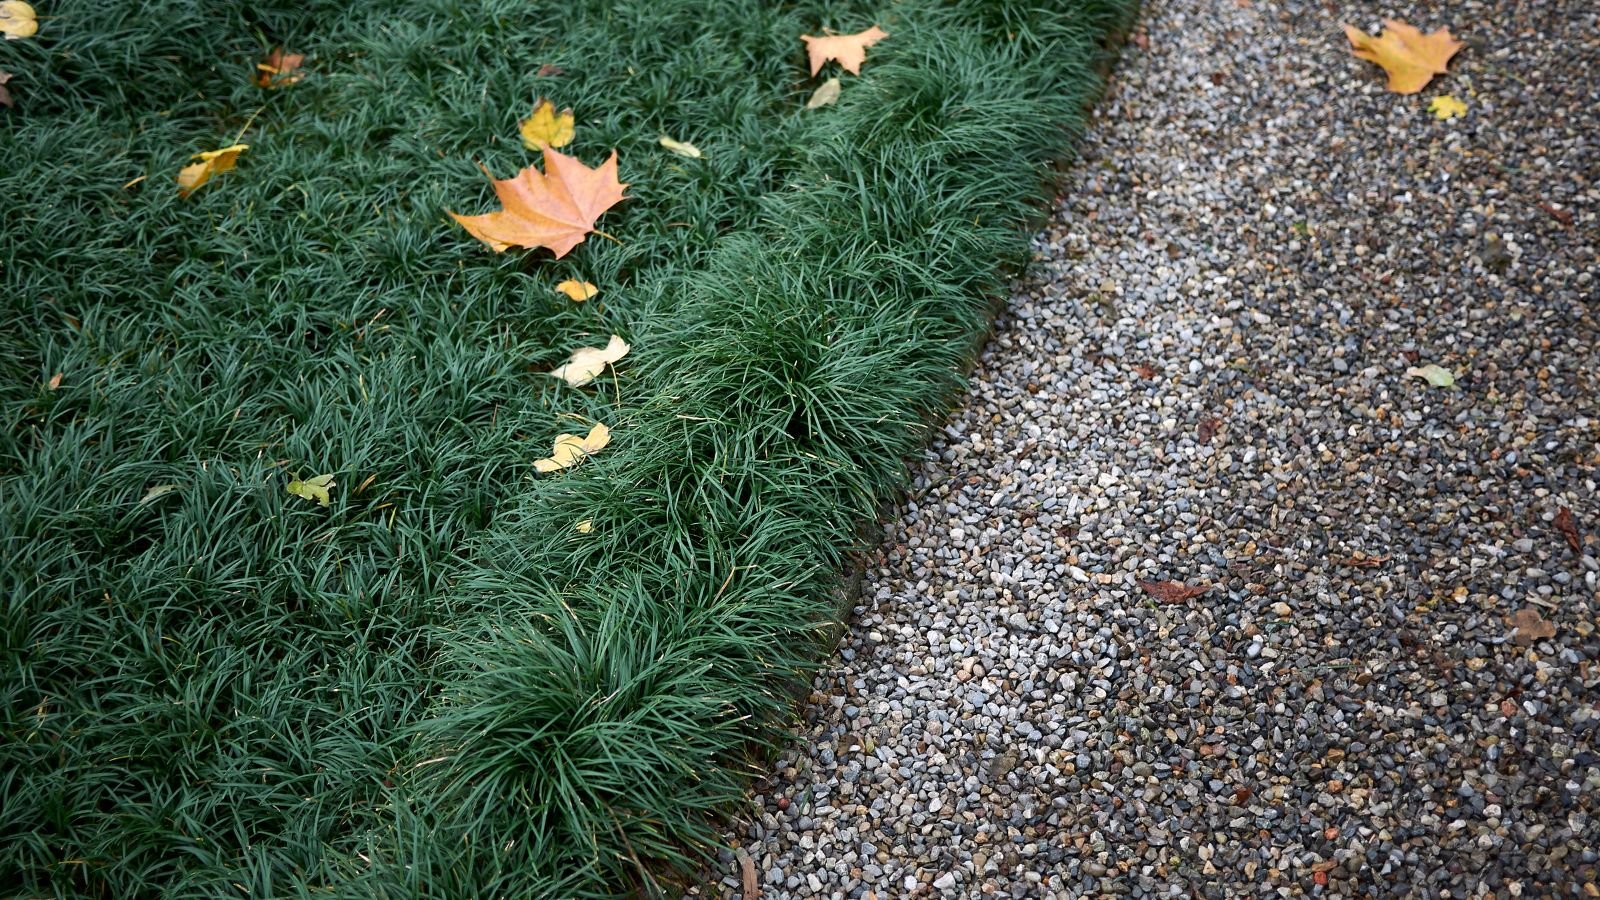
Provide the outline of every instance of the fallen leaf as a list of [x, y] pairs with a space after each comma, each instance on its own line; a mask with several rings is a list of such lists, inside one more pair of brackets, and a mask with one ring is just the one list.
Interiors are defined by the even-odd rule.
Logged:
[[609, 428], [603, 424], [596, 424], [585, 437], [581, 438], [571, 434], [563, 433], [555, 439], [551, 456], [535, 461], [535, 469], [541, 473], [550, 473], [576, 464], [584, 458], [597, 452], [609, 444], [610, 436]]
[[808, 53], [812, 76], [816, 76], [826, 61], [836, 60], [845, 71], [859, 75], [860, 67], [865, 59], [866, 49], [886, 37], [887, 33], [875, 25], [868, 29], [851, 35], [830, 35], [818, 37], [807, 35], [801, 36]]
[[293, 84], [301, 80], [303, 76], [299, 71], [305, 59], [304, 54], [287, 54], [280, 48], [276, 48], [257, 64], [256, 84], [263, 89], [273, 89]]
[[1214, 417], [1206, 417], [1197, 424], [1197, 440], [1203, 444], [1209, 444], [1221, 428], [1221, 421]]
[[1517, 611], [1507, 620], [1515, 629], [1514, 642], [1521, 646], [1530, 646], [1537, 640], [1554, 636], [1556, 632], [1554, 625], [1544, 620], [1536, 609], [1526, 607]]
[[31, 5], [20, 0], [0, 0], [0, 32], [9, 40], [28, 38], [36, 34], [38, 29], [36, 12]]
[[612, 335], [605, 348], [581, 347], [573, 352], [568, 362], [550, 372], [551, 376], [563, 379], [571, 386], [580, 387], [588, 384], [603, 371], [608, 364], [612, 364], [624, 357], [631, 348], [620, 336]]
[[697, 159], [703, 156], [702, 152], [691, 143], [677, 141], [664, 135], [659, 138], [659, 144], [666, 149], [680, 156]]
[[1176, 581], [1141, 581], [1136, 582], [1144, 591], [1161, 602], [1170, 603], [1181, 603], [1205, 593], [1212, 589], [1213, 585], [1209, 584], [1204, 584], [1192, 586]]
[[513, 246], [550, 249], [558, 259], [583, 241], [602, 212], [624, 199], [623, 191], [628, 185], [617, 181], [617, 151], [599, 168], [590, 169], [574, 158], [547, 147], [544, 151], [545, 173], [531, 166], [509, 179], [492, 181], [503, 210], [481, 215], [463, 216], [450, 211], [450, 215], [473, 235], [499, 253]]
[[597, 295], [598, 291], [597, 287], [589, 282], [570, 279], [560, 282], [554, 290], [565, 295], [575, 302], [583, 302]]
[[1135, 365], [1134, 372], [1141, 378], [1147, 380], [1154, 379], [1158, 374], [1158, 370], [1146, 363]]
[[57, 390], [60, 386], [62, 382], [64, 373], [60, 372], [56, 372], [47, 382], [47, 389], [51, 391]]
[[536, 77], [547, 77], [558, 76], [564, 74], [564, 70], [559, 67], [548, 63], [540, 65], [536, 73]]
[[838, 100], [842, 92], [842, 84], [839, 78], [831, 77], [816, 89], [805, 105], [805, 109], [814, 109], [833, 104]]
[[1235, 805], [1243, 805], [1250, 799], [1253, 794], [1253, 789], [1247, 786], [1242, 786], [1235, 789], [1233, 796], [1233, 801]]
[[1428, 108], [1438, 120], [1448, 120], [1453, 118], [1465, 116], [1467, 109], [1466, 104], [1453, 96], [1448, 94], [1438, 96], [1432, 99], [1429, 104]]
[[1422, 378], [1437, 387], [1445, 388], [1455, 386], [1455, 377], [1451, 371], [1432, 363], [1419, 367], [1409, 367], [1405, 373], [1408, 377]]
[[1354, 56], [1379, 64], [1389, 74], [1388, 91], [1404, 94], [1418, 93], [1435, 75], [1446, 74], [1448, 61], [1464, 45], [1454, 39], [1447, 28], [1442, 28], [1424, 36], [1417, 28], [1397, 20], [1383, 19], [1384, 31], [1375, 37], [1349, 25], [1343, 26]]
[[324, 474], [303, 481], [299, 480], [291, 480], [286, 487], [287, 493], [309, 500], [314, 500], [320, 505], [325, 507], [329, 505], [330, 499], [330, 489], [336, 484], [333, 474]]
[[1389, 560], [1390, 556], [1370, 556], [1358, 553], [1342, 560], [1340, 564], [1360, 568], [1376, 568]]
[[[1539, 202], [1539, 207], [1556, 219], [1565, 227], [1571, 227], [1573, 223], [1573, 215], [1571, 211], [1546, 201]], [[0, 73], [1, 77], [6, 73]], [[3, 83], [3, 79], [0, 79], [0, 83]]]
[[551, 100], [540, 96], [529, 118], [520, 121], [519, 130], [524, 144], [529, 150], [534, 150], [565, 146], [573, 139], [575, 127], [575, 116], [570, 108], [557, 112]]
[[0, 69], [0, 106], [4, 106], [8, 108], [14, 107], [14, 100], [8, 89], [4, 86], [13, 78], [13, 74]]
[[593, 529], [593, 524], [591, 519], [584, 519], [575, 524], [575, 529], [578, 533], [585, 534], [591, 533]]
[[737, 857], [741, 870], [742, 900], [760, 900], [760, 885], [754, 860], [749, 853], [741, 848], [737, 853]]
[[139, 502], [141, 505], [146, 504], [160, 497], [177, 490], [178, 485], [169, 483], [155, 485], [148, 489]]
[[1561, 506], [1552, 524], [1563, 534], [1572, 550], [1576, 553], [1581, 553], [1583, 544], [1582, 536], [1572, 512], [1569, 507]]
[[238, 157], [249, 145], [236, 144], [219, 150], [196, 153], [191, 159], [200, 160], [184, 167], [177, 177], [180, 196], [187, 197], [209, 181], [213, 176], [230, 171], [235, 167]]

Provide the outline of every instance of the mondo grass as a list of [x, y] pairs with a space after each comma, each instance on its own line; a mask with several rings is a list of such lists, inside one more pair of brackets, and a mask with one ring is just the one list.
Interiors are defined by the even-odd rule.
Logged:
[[[658, 891], [702, 861], [827, 644], [843, 565], [956, 389], [1009, 266], [1025, 261], [1025, 226], [1097, 88], [1108, 35], [1127, 27], [1132, 0], [910, 0], [889, 4], [739, 0], [391, 0], [367, 3], [63, 0], [46, 5], [39, 37], [0, 45], [18, 108], [0, 113], [0, 411], [0, 718], [0, 887], [19, 896], [597, 896]], [[493, 206], [477, 160], [501, 178], [532, 162], [515, 127], [540, 93], [579, 114], [573, 153], [592, 164], [617, 147], [631, 197], [600, 221], [620, 242], [592, 238], [567, 257], [486, 251], [444, 216]], [[877, 24], [889, 32], [834, 106], [809, 112], [799, 33]], [[619, 369], [580, 391], [542, 374], [612, 332], [635, 347]], [[534, 475], [556, 433], [610, 424], [612, 445], [573, 471]], [[229, 144], [243, 130], [240, 166], [182, 201], [171, 180], [190, 154]], [[248, 81], [254, 61], [274, 45], [309, 54], [309, 76], [290, 88], [263, 93]], [[327, 509], [285, 493], [288, 479], [329, 473], [338, 481]], [[579, 306], [552, 291], [565, 278], [594, 281], [603, 294]], [[662, 134], [697, 145], [706, 158], [685, 161], [656, 145]]]

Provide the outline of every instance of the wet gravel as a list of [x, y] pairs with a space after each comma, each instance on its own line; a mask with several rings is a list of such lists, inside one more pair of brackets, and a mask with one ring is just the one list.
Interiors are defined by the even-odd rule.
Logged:
[[[1379, 70], [1348, 55], [1340, 22], [1377, 30], [1377, 7], [1245, 0], [1154, 0], [1092, 128], [1084, 158], [974, 375], [971, 392], [917, 471], [915, 489], [872, 560], [852, 624], [805, 710], [799, 738], [759, 788], [757, 813], [728, 838], [752, 864], [762, 897], [1060, 896], [1600, 896], [1600, 497], [1600, 184], [1600, 8], [1585, 0], [1436, 3], [1382, 10], [1429, 29], [1445, 24], [1468, 43], [1445, 76], [1414, 97], [1386, 93]], [[741, 895], [743, 861], [728, 852], [710, 894]], [[1139, 580], [1212, 587], [1179, 603], [1159, 600]], [[1443, 92], [1469, 104], [1465, 118], [1439, 122], [1425, 108]], [[1431, 363], [1454, 373], [1453, 389], [1406, 374]]]

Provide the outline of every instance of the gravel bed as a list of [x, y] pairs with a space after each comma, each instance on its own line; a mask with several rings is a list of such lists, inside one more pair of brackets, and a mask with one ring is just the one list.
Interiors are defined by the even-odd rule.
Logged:
[[[1102, 106], [1071, 185], [975, 374], [968, 401], [943, 430], [871, 566], [850, 629], [810, 700], [795, 747], [776, 762], [706, 894], [740, 896], [747, 857], [763, 897], [1152, 896], [1598, 896], [1600, 854], [1600, 598], [1600, 349], [1600, 9], [1587, 0], [1460, 2], [1382, 8], [1428, 30], [1445, 24], [1468, 43], [1445, 76], [1414, 97], [1386, 93], [1378, 68], [1348, 56], [1341, 21], [1376, 31], [1379, 8], [1347, 3], [1154, 0]], [[1180, 603], [1157, 600], [1139, 580], [1214, 586]], [[1438, 122], [1425, 107], [1443, 92], [1468, 102], [1466, 118]], [[1455, 373], [1455, 388], [1434, 387], [1406, 370], [1432, 363]]]

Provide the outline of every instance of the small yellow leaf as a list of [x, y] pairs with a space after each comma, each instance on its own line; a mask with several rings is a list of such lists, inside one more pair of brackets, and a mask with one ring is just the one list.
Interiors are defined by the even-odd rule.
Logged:
[[1451, 95], [1441, 95], [1434, 98], [1430, 103], [1428, 108], [1440, 121], [1464, 116], [1467, 111], [1467, 104]]
[[535, 467], [538, 472], [547, 474], [576, 464], [584, 458], [597, 452], [609, 444], [610, 436], [609, 428], [603, 424], [596, 424], [583, 439], [567, 433], [559, 434], [554, 442], [551, 456], [535, 461]]
[[593, 528], [593, 524], [591, 519], [586, 519], [577, 523], [575, 527], [577, 532], [584, 534], [592, 533]]
[[180, 195], [186, 197], [205, 184], [215, 175], [230, 171], [235, 167], [238, 156], [249, 147], [243, 144], [237, 144], [218, 150], [199, 153], [190, 158], [200, 161], [185, 166], [177, 177]]
[[166, 483], [168, 484], [157, 484], [148, 489], [139, 502], [142, 505], [150, 502], [166, 494], [179, 489], [177, 484]]
[[47, 389], [53, 391], [58, 390], [62, 382], [64, 373], [60, 372], [56, 372], [47, 382]]
[[1448, 60], [1465, 45], [1453, 39], [1448, 28], [1442, 28], [1424, 36], [1419, 29], [1400, 21], [1384, 19], [1384, 32], [1375, 37], [1349, 25], [1343, 26], [1354, 56], [1380, 65], [1389, 75], [1387, 90], [1403, 94], [1417, 93], [1436, 75], [1446, 74]]
[[581, 387], [589, 383], [603, 371], [608, 364], [613, 364], [625, 356], [631, 348], [623, 339], [613, 334], [605, 348], [581, 347], [573, 352], [567, 363], [550, 372], [553, 377], [561, 378], [573, 387]]
[[529, 117], [520, 122], [520, 133], [526, 147], [531, 150], [561, 147], [570, 142], [574, 136], [575, 120], [572, 110], [568, 108], [557, 113], [553, 104], [548, 98], [540, 97]]
[[326, 474], [303, 480], [291, 480], [286, 487], [288, 493], [308, 500], [312, 500], [325, 507], [329, 505], [330, 499], [330, 488], [335, 486], [334, 475]]
[[31, 5], [20, 0], [0, 0], [0, 33], [5, 35], [6, 40], [12, 40], [28, 38], [36, 34], [38, 29], [36, 12]]
[[703, 156], [702, 152], [691, 143], [677, 141], [664, 135], [659, 138], [660, 145], [671, 152], [684, 157], [697, 159]]
[[818, 87], [805, 105], [805, 109], [815, 109], [832, 104], [838, 100], [842, 91], [842, 85], [840, 79], [836, 77], [831, 77]]
[[569, 279], [561, 282], [556, 286], [555, 290], [565, 295], [575, 302], [583, 302], [597, 295], [598, 289], [593, 283]]

